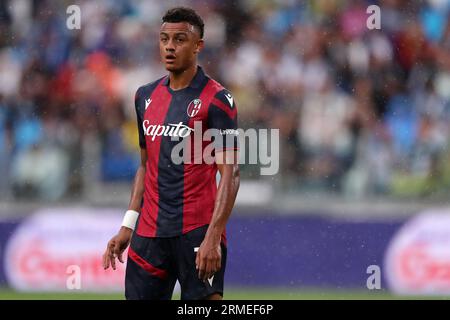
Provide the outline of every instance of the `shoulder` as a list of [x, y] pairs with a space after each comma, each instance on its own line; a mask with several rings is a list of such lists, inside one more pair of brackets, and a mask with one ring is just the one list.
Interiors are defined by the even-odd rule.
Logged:
[[217, 81], [211, 80], [214, 81], [215, 90], [213, 99], [209, 105], [208, 112], [208, 116], [209, 120], [216, 119], [236, 119], [237, 114], [237, 110], [236, 103], [233, 96], [230, 91], [221, 85]]
[[211, 85], [214, 92], [214, 97], [212, 100], [212, 104], [217, 105], [225, 106], [228, 108], [233, 109], [235, 106], [235, 101], [233, 96], [231, 92], [226, 88], [218, 82], [215, 80], [210, 78]]
[[136, 100], [144, 96], [148, 97], [155, 89], [161, 82], [163, 80], [168, 76], [164, 76], [154, 81], [141, 86], [136, 90], [135, 99]]

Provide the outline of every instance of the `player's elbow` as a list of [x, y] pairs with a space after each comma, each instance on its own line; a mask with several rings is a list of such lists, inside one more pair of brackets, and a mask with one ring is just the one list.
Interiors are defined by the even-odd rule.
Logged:
[[146, 171], [146, 165], [141, 163], [141, 165], [140, 163], [136, 171], [136, 175], [145, 175]]

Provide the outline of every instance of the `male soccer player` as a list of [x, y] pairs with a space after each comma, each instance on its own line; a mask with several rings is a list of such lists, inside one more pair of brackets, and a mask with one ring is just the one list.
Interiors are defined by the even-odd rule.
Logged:
[[[237, 163], [237, 112], [235, 102], [231, 94], [217, 82], [207, 76], [197, 62], [197, 56], [204, 46], [204, 23], [193, 9], [179, 7], [169, 10], [163, 17], [159, 36], [160, 56], [169, 75], [141, 87], [137, 90], [135, 98], [141, 153], [141, 164], [137, 171], [132, 189], [130, 202], [119, 233], [110, 240], [103, 256], [103, 267], [116, 269], [115, 258], [123, 263], [122, 253], [129, 245], [125, 284], [125, 295], [127, 299], [170, 299], [177, 279], [181, 285], [181, 299], [222, 299], [226, 253], [225, 227], [232, 210], [239, 187], [239, 169]], [[214, 162], [176, 163], [172, 158], [173, 149], [179, 142], [174, 137], [184, 139], [195, 134], [196, 122], [204, 129], [217, 129], [221, 135], [214, 140]], [[218, 187], [216, 181], [217, 169], [221, 177]], [[202, 151], [209, 143], [201, 143]]]

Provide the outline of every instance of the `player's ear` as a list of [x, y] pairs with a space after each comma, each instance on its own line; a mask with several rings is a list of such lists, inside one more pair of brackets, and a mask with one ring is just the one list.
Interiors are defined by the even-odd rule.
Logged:
[[203, 39], [199, 39], [197, 42], [195, 52], [196, 54], [200, 53], [203, 50], [204, 46], [204, 41]]

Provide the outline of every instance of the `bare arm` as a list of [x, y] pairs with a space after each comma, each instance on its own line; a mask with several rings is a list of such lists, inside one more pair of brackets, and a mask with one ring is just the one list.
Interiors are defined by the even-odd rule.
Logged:
[[225, 151], [216, 154], [216, 158], [217, 164], [221, 177], [216, 198], [212, 219], [209, 226], [204, 240], [201, 245], [196, 258], [196, 264], [199, 271], [199, 278], [205, 280], [209, 278], [221, 268], [221, 252], [220, 248], [221, 236], [225, 229], [228, 220], [232, 211], [240, 184], [239, 167], [237, 163], [237, 151]]
[[140, 212], [142, 200], [144, 192], [144, 181], [146, 170], [147, 154], [145, 149], [141, 149], [141, 161], [140, 165], [137, 170], [134, 180], [131, 193], [131, 198], [129, 204], [128, 209]]
[[[120, 262], [123, 263], [122, 253], [128, 246], [130, 242], [133, 231], [134, 230], [127, 227], [121, 226], [119, 232], [108, 242], [106, 250], [103, 256], [103, 265], [104, 269], [108, 269], [110, 264], [114, 270], [116, 269], [115, 258], [117, 257]], [[128, 209], [140, 212], [144, 191], [144, 181], [146, 169], [147, 154], [145, 149], [141, 149], [141, 163], [137, 170], [134, 180], [131, 193], [131, 197]]]

